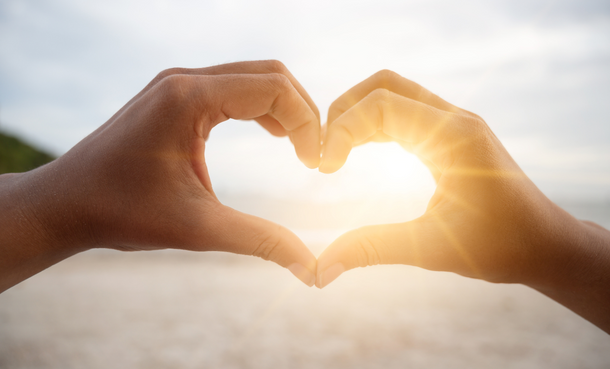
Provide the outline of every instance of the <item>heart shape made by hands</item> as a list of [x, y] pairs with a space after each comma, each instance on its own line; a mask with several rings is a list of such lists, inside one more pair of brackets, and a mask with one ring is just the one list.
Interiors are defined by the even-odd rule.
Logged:
[[[343, 166], [353, 147], [369, 142], [397, 142], [406, 150], [416, 155], [429, 170], [436, 182], [437, 186], [424, 214], [409, 222], [365, 226], [345, 233], [328, 246], [317, 260], [316, 285], [321, 288], [327, 285], [348, 269], [380, 264], [401, 264], [414, 265], [430, 270], [451, 271], [465, 276], [493, 281], [510, 281], [519, 265], [530, 265], [529, 250], [514, 234], [528, 234], [521, 225], [526, 214], [536, 218], [536, 211], [532, 211], [530, 199], [537, 199], [540, 209], [549, 208], [549, 201], [524, 174], [485, 123], [479, 116], [450, 104], [417, 84], [389, 71], [381, 71], [347, 91], [331, 105], [323, 132], [324, 141], [319, 169], [321, 173], [333, 173]], [[498, 195], [502, 200], [502, 207], [497, 204]]]

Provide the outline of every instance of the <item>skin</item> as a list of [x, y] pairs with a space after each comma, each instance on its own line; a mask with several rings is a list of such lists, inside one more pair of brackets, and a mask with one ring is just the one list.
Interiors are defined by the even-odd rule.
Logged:
[[196, 251], [221, 251], [258, 256], [287, 268], [307, 285], [312, 286], [315, 280], [316, 259], [299, 238], [287, 229], [268, 221], [236, 211], [221, 204], [213, 192], [205, 161], [205, 142], [213, 126], [229, 119], [254, 119], [275, 136], [288, 135], [294, 144], [296, 153], [307, 167], [318, 167], [320, 155], [320, 127], [318, 110], [301, 85], [279, 61], [231, 63], [202, 69], [171, 69], [162, 72], [108, 121], [57, 160], [30, 172], [0, 175], [0, 292], [5, 290], [69, 256], [93, 248], [105, 247], [126, 251], [172, 248]]
[[[0, 292], [70, 256], [92, 248], [105, 247], [126, 251], [172, 248], [196, 251], [221, 251], [258, 256], [287, 268], [305, 283], [323, 288], [348, 269], [379, 264], [407, 264], [500, 283], [521, 283], [542, 292], [610, 333], [610, 232], [594, 223], [577, 220], [550, 201], [524, 174], [480, 116], [451, 105], [420, 86], [389, 71], [381, 71], [345, 93], [330, 106], [321, 160], [319, 112], [301, 85], [279, 61], [264, 61], [227, 64], [203, 69], [173, 69], [162, 72], [111, 119], [56, 161], [28, 173], [0, 175]], [[276, 137], [289, 135], [298, 157], [308, 166], [329, 174], [341, 168], [353, 146], [372, 141], [396, 141], [427, 164], [438, 183], [424, 216], [406, 223], [366, 227], [346, 233], [330, 245], [317, 260], [295, 234], [276, 224], [223, 206], [214, 195], [205, 162], [205, 142], [212, 127], [228, 119], [254, 119]]]
[[329, 284], [342, 273], [353, 268], [381, 264], [407, 264], [437, 271], [447, 271], [496, 283], [521, 283], [540, 291], [610, 333], [610, 231], [591, 222], [577, 220], [548, 199], [522, 171], [484, 121], [479, 116], [452, 105], [420, 86], [390, 71], [383, 70], [355, 86], [336, 100], [329, 109], [320, 172], [332, 173], [343, 165], [352, 147], [371, 141], [397, 141], [408, 151], [414, 153], [429, 167], [437, 182], [437, 187], [424, 215], [410, 222], [377, 226], [368, 226], [346, 233], [333, 242], [318, 259], [316, 285], [321, 288]]

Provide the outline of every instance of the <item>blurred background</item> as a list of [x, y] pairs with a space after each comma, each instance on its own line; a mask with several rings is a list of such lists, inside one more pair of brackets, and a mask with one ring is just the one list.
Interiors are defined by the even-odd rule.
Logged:
[[[526, 173], [552, 199], [577, 216], [610, 226], [610, 2], [604, 0], [324, 1], [45, 1], [7, 0], [0, 2], [0, 123], [0, 154], [28, 162], [18, 167], [0, 166], [3, 171], [23, 171], [64, 153], [109, 118], [160, 71], [170, 67], [200, 67], [242, 60], [280, 59], [309, 92], [324, 117], [331, 102], [349, 88], [379, 70], [388, 68], [426, 87], [444, 99], [483, 117]], [[139, 367], [364, 368], [383, 367], [462, 368], [512, 367], [601, 368], [610, 365], [610, 337], [563, 307], [522, 286], [496, 285], [404, 266], [375, 267], [349, 272], [323, 291], [309, 290], [273, 264], [236, 255], [165, 252], [130, 254], [98, 250], [69, 259], [0, 295], [0, 368]], [[316, 255], [345, 230], [367, 224], [408, 221], [422, 214], [435, 187], [432, 177], [417, 159], [393, 144], [369, 144], [355, 149], [340, 172], [325, 176], [299, 163], [288, 139], [274, 138], [253, 122], [228, 121], [213, 129], [205, 153], [214, 189], [224, 204], [281, 223], [298, 233]], [[16, 137], [43, 153], [36, 155], [10, 137]]]

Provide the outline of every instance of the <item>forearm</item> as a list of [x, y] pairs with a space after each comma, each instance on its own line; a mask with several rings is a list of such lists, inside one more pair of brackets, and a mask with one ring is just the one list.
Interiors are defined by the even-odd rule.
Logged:
[[556, 273], [543, 283], [537, 283], [530, 286], [580, 315], [610, 334], [610, 231], [593, 223], [579, 221], [582, 233], [571, 241], [571, 254], [562, 265], [556, 265]]
[[[82, 245], [77, 245], [69, 238], [63, 236], [61, 229], [49, 229], [55, 224], [61, 223], [66, 214], [59, 208], [55, 214], [48, 198], [49, 194], [45, 190], [50, 186], [40, 186], [40, 182], [46, 182], [43, 168], [31, 172], [19, 174], [6, 174], [0, 176], [0, 293], [37, 273], [62, 260], [83, 250]], [[55, 217], [55, 221], [48, 221], [49, 217]], [[62, 201], [58, 197], [54, 201]], [[55, 191], [56, 196], [61, 195]]]

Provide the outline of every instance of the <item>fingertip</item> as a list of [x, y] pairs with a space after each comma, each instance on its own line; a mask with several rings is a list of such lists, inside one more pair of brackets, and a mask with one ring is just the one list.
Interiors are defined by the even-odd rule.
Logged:
[[326, 145], [325, 147], [324, 145], [322, 152], [320, 160], [320, 164], [318, 168], [319, 172], [323, 173], [328, 174], [332, 173], [339, 169], [334, 167], [327, 158], [328, 158], [327, 149]]
[[288, 232], [286, 240], [288, 242], [285, 247], [284, 258], [278, 258], [275, 262], [282, 266], [286, 267], [291, 273], [305, 284], [310, 287], [314, 285], [316, 281], [317, 262], [316, 258], [302, 241], [302, 240], [293, 233], [287, 230], [285, 231]]
[[313, 157], [304, 158], [300, 158], [301, 162], [307, 167], [310, 169], [314, 169], [319, 167], [320, 163], [320, 159], [319, 154], [317, 157], [313, 156]]
[[321, 162], [320, 161], [319, 171], [327, 174], [335, 172], [341, 168], [345, 163], [352, 149], [352, 144], [347, 140], [330, 137], [325, 143], [322, 149]]
[[338, 278], [341, 274], [345, 272], [346, 270], [345, 266], [341, 263], [336, 263], [322, 271], [317, 272], [317, 275], [315, 279], [315, 284], [320, 290]]
[[321, 145], [319, 135], [319, 130], [317, 131], [308, 125], [304, 129], [300, 129], [290, 132], [289, 136], [293, 144], [298, 158], [304, 165], [311, 169], [317, 168], [320, 163], [320, 157]]
[[347, 268], [345, 263], [346, 259], [346, 254], [349, 250], [349, 244], [342, 243], [343, 236], [342, 236], [327, 247], [317, 260], [316, 279], [316, 286], [321, 289], [331, 283], [347, 270], [352, 268]]
[[346, 271], [363, 265], [359, 262], [362, 258], [358, 254], [362, 249], [353, 246], [358, 244], [357, 239], [357, 230], [345, 233], [332, 242], [317, 259], [316, 284], [317, 288], [323, 288], [331, 283]]
[[284, 249], [287, 251], [285, 254], [286, 259], [282, 260], [280, 259], [274, 261], [280, 265], [286, 267], [291, 273], [305, 284], [310, 287], [314, 285], [316, 281], [317, 262], [316, 258], [298, 236], [286, 229], [284, 230], [287, 232], [286, 239], [289, 245]]
[[336, 168], [329, 164], [322, 161], [322, 162], [318, 168], [319, 172], [326, 174], [330, 174], [335, 172], [340, 168]]
[[329, 174], [335, 172], [341, 168], [345, 162], [345, 160], [331, 159], [330, 156], [325, 153], [324, 153], [320, 161], [320, 164], [318, 168], [321, 173]]
[[298, 263], [294, 263], [286, 267], [291, 273], [305, 284], [311, 288], [316, 282], [316, 278], [315, 274], [311, 272], [308, 268]]

